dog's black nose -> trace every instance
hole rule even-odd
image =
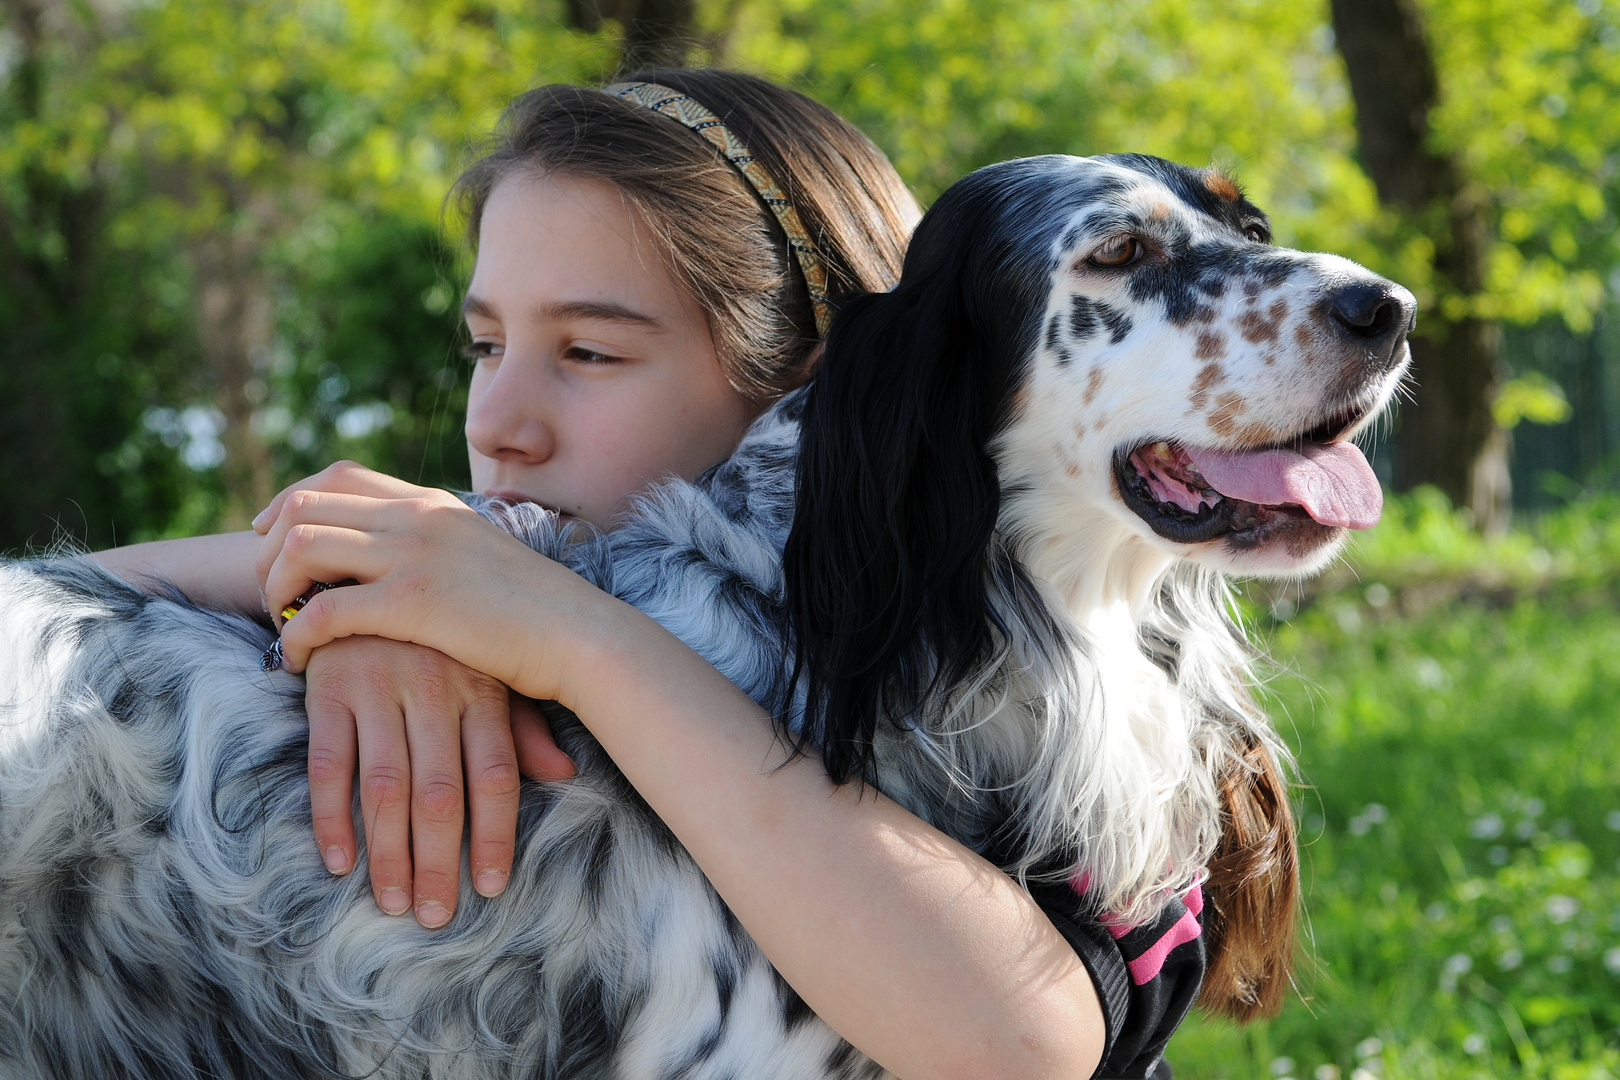
[[[1372,343],[1398,338],[1410,332],[1415,326],[1415,300],[1406,290],[1389,282],[1358,282],[1339,287],[1328,298],[1329,313],[1335,324],[1349,337]]]

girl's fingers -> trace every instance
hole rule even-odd
[[[255,570],[262,587],[267,588],[268,576],[274,564],[287,548],[289,536],[296,534],[300,527],[334,527],[366,533],[376,533],[386,524],[389,502],[366,496],[306,490],[292,491],[282,506],[283,510],[268,528],[255,560]]]
[[[282,612],[309,589],[313,582],[333,583],[345,580],[374,581],[394,565],[386,555],[387,542],[374,534],[325,525],[298,525],[289,533],[281,554],[271,566],[263,584],[263,590],[277,624],[283,621]]]
[[[280,634],[283,657],[282,668],[296,675],[304,671],[313,650],[334,640],[359,635],[382,636],[400,640],[400,620],[388,618],[383,590],[371,585],[352,585],[319,593],[297,613],[296,617],[283,623]]]
[[[459,708],[445,671],[420,673],[409,688],[411,721],[404,727],[410,762],[411,795],[410,804],[411,847],[413,856],[413,899],[417,920],[428,929],[445,925],[454,913],[459,882],[460,857],[465,815]]]
[[[342,699],[341,684],[312,670],[307,682],[306,703],[310,732],[308,762],[312,818],[317,845],[327,869],[334,874],[346,874],[356,865],[356,846],[352,810],[353,785],[357,762],[357,722],[353,711]],[[318,663],[321,656],[318,652],[312,659]]]
[[[482,680],[478,697],[466,706],[462,714],[461,734],[470,821],[469,863],[475,888],[482,896],[494,897],[504,890],[510,876],[514,853],[520,786],[520,778],[509,715],[506,687],[491,680]]]
[[[372,703],[356,710],[362,815],[366,835],[371,883],[377,904],[390,915],[401,915],[412,907],[413,877],[410,846],[412,762],[406,748],[404,716],[397,706]]]
[[[543,781],[565,780],[577,775],[577,767],[570,757],[558,747],[546,720],[533,700],[511,691],[509,706],[512,736],[515,746],[519,770],[522,775],[531,779]]]
[[[268,534],[289,497],[300,491],[327,491],[369,496],[380,499],[406,497],[409,492],[422,490],[401,480],[367,468],[352,461],[343,460],[334,463],[319,473],[290,485],[277,494],[266,508],[259,513],[252,522],[252,527],[262,535]]]

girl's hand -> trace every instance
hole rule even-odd
[[[568,672],[570,636],[603,607],[604,595],[562,566],[545,559],[465,506],[448,492],[418,487],[344,461],[284,491],[255,522],[266,537],[255,566],[272,612],[279,612],[314,583],[353,579],[358,584],[319,593],[281,628],[285,665],[293,673],[305,669],[311,649],[342,636],[373,635],[430,646],[511,686],[528,697],[558,699]]]
[[[307,665],[306,705],[310,723],[309,772],[314,829],[323,860],[333,873],[346,874],[356,862],[352,799],[357,753],[371,884],[379,907],[393,915],[413,908],[420,923],[433,929],[449,921],[458,895],[465,804],[471,815],[470,865],[476,890],[491,897],[505,889],[513,859],[520,773],[536,779],[564,779],[575,774],[573,763],[556,746],[533,701],[511,694],[504,685],[431,649],[378,637],[351,637],[314,650]]]

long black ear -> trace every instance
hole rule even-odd
[[[936,687],[949,687],[984,657],[992,643],[986,554],[998,516],[1001,494],[989,447],[1036,337],[1048,276],[1044,254],[1017,251],[1038,230],[1009,229],[994,184],[972,184],[979,173],[946,192],[920,225],[896,290],[852,299],[839,313],[804,407],[794,523],[784,553],[786,602],[798,678],[809,688],[801,742],[820,748],[832,779],[870,778],[874,734],[883,716],[904,722]]]

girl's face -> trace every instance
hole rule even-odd
[[[476,267],[463,306],[475,356],[466,424],[473,485],[482,493],[535,502],[605,529],[628,507],[628,498],[650,483],[672,475],[690,479],[728,456],[760,409],[730,386],[721,369],[706,314],[667,270],[637,214],[610,183],[567,177],[509,177],[496,185],[483,211]]]

